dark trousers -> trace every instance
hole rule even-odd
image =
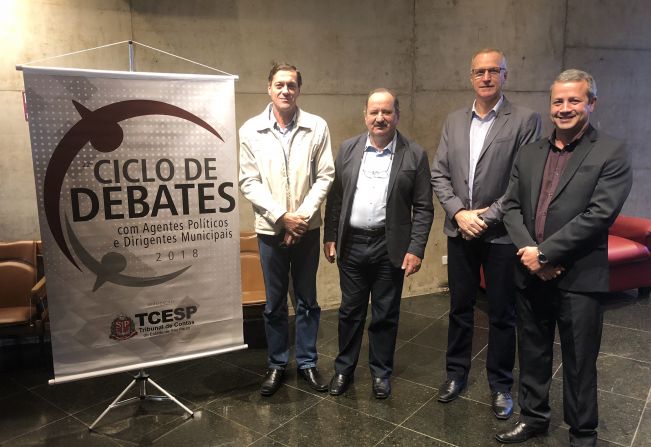
[[[317,302],[316,291],[316,277],[320,253],[319,228],[307,232],[295,246],[281,247],[284,235],[268,235],[258,234],[258,243],[266,292],[266,302],[264,314],[265,329],[268,347],[268,363],[270,368],[281,369],[286,367],[289,359],[289,338],[287,296],[289,283],[289,274],[291,274],[296,301],[295,329],[296,333],[296,363],[299,368],[315,367],[318,359],[316,345],[320,316],[320,308]]]
[[[596,446],[598,420],[597,399],[597,377],[596,362],[600,346],[603,320],[599,294],[577,293],[559,290],[552,284],[544,284],[537,280],[529,288],[517,292],[519,359],[520,368],[519,399],[522,420],[533,427],[546,428],[550,420],[549,391],[553,373],[552,368],[553,346],[556,324],[560,335],[563,366],[563,396],[564,420],[570,427],[571,446]]]
[[[511,244],[493,244],[480,240],[467,241],[460,237],[448,238],[448,276],[451,299],[449,318],[448,341],[446,360],[447,378],[466,381],[471,364],[471,355],[474,321],[474,308],[480,280],[480,267],[483,266],[485,277],[489,319],[489,333],[487,357],[487,375],[491,391],[510,392],[513,382],[512,372],[515,360],[516,330],[514,272],[517,259],[515,246]]]
[[[373,377],[388,378],[393,370],[393,362],[399,318],[400,301],[405,271],[392,265],[389,259],[385,235],[372,237],[352,234],[344,244],[339,262],[340,284],[342,292],[342,300],[339,311],[339,353],[335,361],[335,372],[347,375],[353,374],[359,357],[366,317],[369,298],[371,298],[371,322],[368,329],[369,341],[369,365]]]

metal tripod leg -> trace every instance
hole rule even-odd
[[[97,424],[111,409],[125,405],[138,400],[165,401],[170,400],[180,407],[192,417],[194,413],[164,389],[152,380],[146,372],[141,369],[134,377],[132,381],[114,400],[92,424],[89,428],[91,431]],[[132,397],[124,400],[120,400],[135,384],[139,384],[139,395],[136,397]],[[146,386],[147,382],[151,383],[157,389],[164,394],[164,396],[150,395],[147,394]]]

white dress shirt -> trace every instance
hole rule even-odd
[[[385,226],[387,196],[389,179],[397,137],[397,131],[391,142],[380,151],[373,146],[368,136],[367,139],[358,177],[352,208],[350,222],[350,227],[361,229],[370,229],[379,228]]]

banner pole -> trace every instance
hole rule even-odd
[[[131,72],[135,71],[134,50],[133,43],[134,42],[130,40],[128,41],[129,59],[129,71]]]

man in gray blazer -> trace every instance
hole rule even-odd
[[[516,160],[504,204],[506,228],[518,250],[520,261],[516,273],[520,378],[519,387],[520,420],[511,430],[497,435],[497,440],[503,443],[522,442],[547,430],[550,422],[549,392],[552,376],[553,344],[557,325],[562,349],[564,420],[569,426],[570,446],[597,446],[597,361],[602,333],[601,297],[609,290],[608,229],[618,215],[631,189],[632,179],[629,157],[624,144],[593,128],[588,122],[597,100],[596,84],[592,76],[583,71],[571,69],[559,74],[551,88],[550,115],[555,127],[552,136],[522,148]]]
[[[353,374],[359,357],[369,298],[371,298],[372,319],[369,328],[369,364],[373,380],[373,393],[377,399],[387,398],[391,392],[390,377],[392,373],[401,295],[404,277],[417,272],[420,268],[433,218],[433,209],[428,159],[423,149],[396,130],[400,114],[398,97],[388,89],[376,89],[369,94],[364,112],[367,132],[343,142],[335,161],[335,179],[327,200],[324,230],[324,255],[329,262],[338,261],[342,299],[339,311],[339,352],[335,362],[335,374],[330,383],[330,394],[339,395],[346,391],[353,379]]]
[[[476,95],[473,105],[451,113],[445,122],[431,174],[432,188],[446,213],[444,231],[448,238],[448,278],[451,296],[446,361],[447,381],[439,388],[438,401],[445,403],[453,401],[466,386],[471,360],[475,302],[480,280],[480,268],[483,267],[489,311],[489,335],[486,368],[492,399],[492,409],[498,420],[511,417],[513,405],[510,392],[513,382],[512,372],[515,358],[515,309],[513,275],[516,260],[515,249],[502,223],[503,212],[502,203],[513,161],[521,145],[537,140],[540,132],[540,116],[531,110],[511,104],[502,92],[507,76],[507,63],[503,52],[493,49],[484,49],[473,55],[469,77]]]

